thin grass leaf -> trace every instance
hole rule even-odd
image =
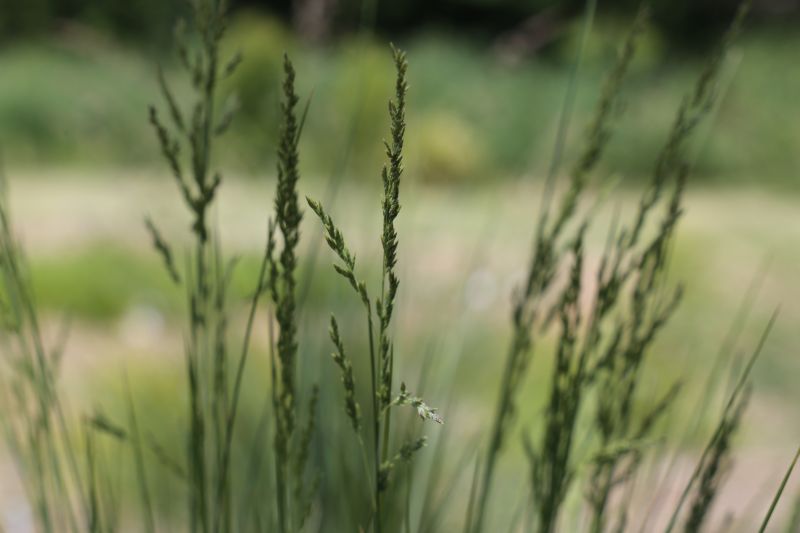
[[[776,493],[772,500],[766,515],[763,520],[759,529],[759,533],[765,533],[767,527],[770,521],[776,507],[782,496],[789,479],[800,457],[800,447],[799,447],[784,475]]]
[[[134,460],[139,491],[143,513],[143,526],[145,530],[150,533],[155,533],[155,523],[152,505],[152,500],[147,477],[138,423],[132,395],[128,378],[127,373],[123,373],[123,383],[127,401],[128,419],[130,427],[130,441],[134,455]]]

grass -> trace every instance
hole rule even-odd
[[[274,212],[266,226],[262,252],[243,270],[229,253],[216,208],[224,180],[217,167],[230,109],[219,101],[220,84],[240,63],[220,46],[226,30],[224,2],[193,3],[192,17],[175,42],[187,89],[174,91],[172,76],[158,78],[163,102],[150,110],[150,121],[186,217],[180,248],[156,217],[146,218],[143,230],[164,270],[158,294],[183,294],[183,357],[174,367],[181,399],[170,404],[171,426],[158,428],[164,405],[141,407],[143,398],[124,368],[111,417],[99,406],[81,417],[68,410],[57,378],[63,359],[63,345],[46,346],[32,286],[5,211],[0,236],[7,349],[3,380],[6,437],[29,496],[37,530],[116,531],[129,522],[146,531],[174,528],[205,532],[334,530],[391,531],[458,529],[476,533],[504,528],[540,531],[575,530],[583,515],[589,521],[580,530],[644,529],[651,515],[630,497],[661,458],[657,442],[679,447],[705,429],[706,416],[717,421],[689,479],[660,480],[684,488],[665,528],[695,531],[707,523],[742,414],[751,373],[775,321],[775,314],[742,369],[724,345],[721,365],[711,369],[711,382],[723,383],[729,373],[730,390],[712,388],[694,427],[668,420],[676,404],[692,391],[673,381],[646,388],[657,340],[683,295],[670,274],[678,224],[683,215],[685,183],[695,162],[692,140],[713,106],[727,54],[741,23],[740,15],[679,106],[645,186],[628,211],[614,213],[600,249],[590,245],[590,229],[599,227],[599,209],[609,191],[600,185],[600,162],[615,129],[614,124],[646,13],[641,13],[610,72],[579,151],[573,153],[570,130],[582,52],[569,85],[526,270],[512,303],[509,345],[494,415],[464,408],[474,397],[482,405],[477,386],[459,387],[456,376],[479,368],[481,361],[459,359],[459,347],[439,348],[468,333],[469,322],[448,326],[447,321],[467,314],[468,301],[457,301],[444,320],[429,325],[430,338],[423,354],[401,331],[402,284],[436,284],[408,266],[420,261],[404,247],[401,205],[405,205],[407,135],[408,66],[405,53],[393,47],[395,82],[382,172],[382,200],[374,222],[362,226],[376,229],[364,261],[338,221],[341,208],[307,200],[333,253],[342,288],[327,293],[349,311],[327,321],[304,299],[302,261],[311,254],[299,244],[308,230],[301,205],[301,134],[314,110],[298,96],[302,78],[284,55],[278,123]],[[498,485],[508,455],[523,455],[524,489],[509,500],[509,484]],[[134,499],[123,487],[108,454],[125,452]],[[119,257],[76,272],[91,286],[93,270],[129,269]],[[163,517],[154,504],[163,488],[182,510]],[[533,395],[524,375],[543,357],[535,376],[543,392]],[[790,466],[763,521],[765,528],[785,488]],[[584,36],[588,40],[594,4],[589,1]],[[471,495],[457,491],[472,471]],[[469,418],[483,420],[470,440]],[[243,292],[236,295],[237,273],[244,270]],[[317,340],[327,325],[332,347]],[[426,429],[434,448],[421,433],[425,422],[443,423]],[[725,403],[720,414],[712,412],[717,398]],[[451,450],[477,449],[451,458]],[[115,312],[106,302],[97,315]],[[525,405],[539,397],[541,409]],[[333,349],[332,361],[319,356]]]

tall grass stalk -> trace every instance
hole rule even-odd
[[[397,74],[395,86],[395,98],[389,102],[390,132],[391,140],[384,143],[388,162],[382,171],[383,195],[382,204],[383,222],[381,240],[383,254],[380,291],[380,296],[373,302],[369,294],[366,283],[357,279],[355,271],[355,257],[346,245],[343,235],[321,204],[309,198],[308,203],[322,223],[326,242],[342,263],[333,266],[355,292],[364,306],[370,371],[370,394],[372,405],[370,424],[373,468],[372,500],[374,515],[370,521],[375,532],[382,531],[384,516],[382,500],[400,463],[408,463],[416,452],[426,445],[425,437],[405,441],[396,452],[392,452],[391,415],[393,407],[412,406],[421,418],[442,423],[441,417],[420,398],[412,395],[402,382],[398,395],[393,394],[394,345],[390,329],[399,282],[396,272],[398,238],[394,223],[400,211],[399,195],[402,170],[402,155],[405,133],[405,105],[408,87],[406,76],[408,66],[404,52],[392,47],[393,57]],[[345,393],[345,410],[361,443],[358,405],[354,404],[355,387],[335,321],[332,317],[330,333],[335,347],[334,359],[342,370]],[[373,312],[377,318],[378,328],[375,332]]]
[[[280,233],[282,246],[277,258],[270,257],[271,289],[278,331],[275,355],[271,360],[273,378],[274,440],[276,487],[276,504],[279,532],[292,531],[301,528],[309,513],[315,480],[308,491],[304,478],[312,434],[315,425],[317,393],[315,388],[309,401],[307,425],[298,429],[297,401],[298,391],[296,372],[298,348],[297,333],[296,277],[297,263],[296,249],[299,242],[302,213],[299,206],[297,184],[300,176],[298,146],[303,121],[297,119],[296,110],[299,98],[295,91],[295,70],[288,56],[284,56],[284,72],[281,133],[279,142],[275,207],[276,226]]]

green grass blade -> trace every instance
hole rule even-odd
[[[788,468],[774,497],[773,498],[767,513],[759,529],[759,533],[764,533],[778,503],[782,496],[783,492],[795,466],[800,456],[800,448],[799,446]]]
[[[148,533],[155,533],[155,526],[151,496],[147,479],[140,433],[128,376],[126,372],[123,373],[124,387],[126,395],[129,422],[130,426],[130,442],[133,449],[137,480],[144,513],[142,518],[144,530]]]

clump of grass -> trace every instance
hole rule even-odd
[[[537,335],[545,335],[553,321],[559,326],[549,393],[538,440],[526,436],[525,447],[531,467],[531,503],[539,532],[555,532],[563,503],[584,460],[592,464],[587,493],[592,519],[591,531],[600,532],[611,526],[608,505],[612,491],[630,481],[640,463],[640,447],[677,394],[677,384],[648,412],[636,414],[633,408],[642,369],[653,340],[674,312],[681,297],[681,287],[669,288],[665,274],[669,251],[682,210],[682,197],[689,169],[685,154],[693,132],[712,107],[716,80],[727,49],[738,32],[747,8],[743,6],[716,52],[711,57],[691,94],[684,99],[630,224],[612,228],[597,271],[588,312],[584,312],[579,302],[587,291],[583,282],[583,236],[592,214],[580,220],[579,209],[590,176],[611,136],[610,121],[621,91],[621,86],[635,49],[635,40],[646,20],[646,11],[641,12],[607,81],[594,118],[588,130],[585,148],[571,172],[568,188],[558,199],[551,199],[552,186],[545,189],[545,202],[536,232],[533,254],[523,288],[519,291],[513,313],[513,334],[497,409],[477,493],[474,517],[468,515],[468,528],[474,532],[483,530],[494,468],[513,417],[521,376],[528,365]],[[582,418],[592,396],[597,396],[594,419],[595,459],[582,457],[575,446]],[[623,505],[616,527],[625,527],[627,511]],[[568,268],[565,284],[559,281],[558,272]],[[553,167],[557,169],[561,146],[558,142]],[[705,485],[712,495],[716,486]],[[696,517],[702,516],[698,505]]]
[[[294,100],[285,105],[285,135],[280,150],[278,209],[276,220],[284,241],[278,263],[271,259],[275,248],[274,227],[270,224],[265,252],[250,306],[242,350],[232,375],[227,332],[229,320],[227,296],[234,263],[224,259],[218,235],[207,222],[222,180],[221,173],[212,171],[214,139],[225,133],[232,119],[231,108],[217,110],[217,87],[220,80],[234,72],[242,58],[236,53],[224,64],[219,57],[220,42],[224,35],[227,3],[221,0],[199,0],[190,3],[190,23],[179,25],[176,35],[179,57],[194,89],[194,102],[187,115],[171,91],[163,74],[159,73],[159,82],[172,125],[167,126],[154,106],[149,113],[162,150],[183,199],[193,218],[191,228],[194,244],[182,273],[176,268],[170,246],[148,218],[147,224],[155,245],[172,279],[186,289],[189,313],[186,347],[187,390],[189,397],[186,467],[189,496],[188,518],[191,531],[231,531],[237,528],[233,508],[235,498],[231,471],[233,441],[242,383],[258,301],[268,285],[273,288],[281,328],[278,346],[282,385],[271,390],[281,396],[276,404],[277,434],[275,448],[277,470],[280,474],[276,496],[277,525],[285,532],[292,522],[287,515],[289,493],[288,476],[288,443],[295,429],[294,361],[297,349],[294,315],[294,252],[297,242],[300,217],[296,199],[297,165],[296,145],[298,132],[293,114]],[[287,96],[293,99],[293,72],[287,59]],[[307,442],[310,429],[303,429],[303,440]],[[307,453],[301,452],[299,462],[304,464]],[[308,425],[313,429],[313,416]]]
[[[595,460],[591,483],[592,531],[603,531],[610,525],[607,506],[611,490],[630,481],[639,463],[638,444],[648,437],[655,421],[669,406],[677,391],[676,385],[648,412],[642,414],[640,423],[634,424],[633,405],[642,370],[649,348],[674,311],[681,297],[681,288],[668,289],[666,271],[669,250],[682,209],[682,196],[689,170],[684,154],[692,134],[711,108],[715,84],[724,55],[738,31],[745,13],[744,7],[701,74],[693,91],[683,102],[663,149],[657,159],[651,182],[641,198],[637,212],[629,226],[613,230],[609,238],[610,245],[601,260],[591,311],[584,331],[583,350],[578,357],[575,370],[561,372],[561,347],[557,356],[556,373],[552,380],[553,398],[545,411],[547,423],[539,456],[534,455],[532,464],[535,502],[542,530],[551,532],[571,474],[568,460],[574,431],[567,429],[576,425],[581,400],[596,382],[599,391],[595,424],[599,438],[600,460]],[[715,492],[716,468],[709,468],[703,495],[695,508],[694,519],[701,520],[705,503],[709,503]],[[717,441],[717,458],[724,457],[731,433],[738,423],[739,415],[727,418],[724,443]],[[562,328],[560,347],[575,336],[577,327],[571,328],[560,309]],[[563,465],[549,485],[536,473],[554,463]],[[580,291],[580,275],[573,274],[567,291]],[[659,207],[661,211],[652,237],[644,237]],[[623,505],[616,527],[625,527],[627,511]],[[564,382],[570,384],[560,396],[556,397]],[[577,264],[580,258],[579,248],[573,252]],[[619,449],[628,449],[629,453],[607,453]]]
[[[229,108],[218,109],[216,87],[242,60],[237,53],[223,65],[219,56],[227,6],[223,0],[195,0],[190,3],[190,23],[178,32],[178,54],[194,91],[190,109],[175,97],[161,71],[158,78],[169,121],[154,106],[149,113],[160,147],[191,218],[192,245],[182,266],[152,219],[144,221],[169,278],[186,292],[185,360],[187,404],[185,452],[177,459],[155,439],[143,440],[130,386],[125,378],[127,425],[115,424],[99,411],[84,419],[82,441],[76,444],[56,383],[61,351],[46,349],[29,280],[5,210],[0,201],[0,295],[8,366],[1,392],[15,416],[2,419],[7,440],[23,475],[40,531],[118,531],[123,523],[103,451],[122,442],[131,449],[141,506],[138,521],[146,532],[158,529],[146,464],[153,458],[187,490],[186,526],[192,532],[264,531],[297,532],[309,529],[322,477],[312,453],[324,397],[315,383],[305,404],[297,368],[305,335],[298,320],[297,271],[301,223],[299,141],[308,105],[299,117],[294,65],[285,55],[274,216],[268,224],[265,248],[250,301],[238,359],[232,361],[228,331],[231,320],[228,297],[235,262],[225,258],[218,230],[209,222],[223,177],[213,170],[215,138],[224,133],[233,118]],[[528,508],[528,529],[548,533],[559,530],[569,492],[580,486],[591,532],[626,530],[631,503],[611,504],[619,490],[631,491],[649,440],[681,389],[677,382],[647,410],[637,409],[643,373],[654,340],[675,311],[682,294],[666,274],[690,167],[685,154],[692,135],[711,107],[721,63],[744,18],[744,7],[680,108],[632,219],[612,226],[592,284],[585,283],[586,257],[585,239],[594,211],[583,212],[595,169],[609,143],[624,82],[647,14],[640,12],[605,85],[579,157],[570,170],[566,190],[557,191],[555,177],[560,166],[575,86],[570,84],[527,273],[512,307],[512,332],[497,407],[484,453],[477,461],[467,508],[466,532],[487,531],[495,470],[512,432],[525,373],[543,336],[555,334],[552,372],[543,414],[523,437],[530,486],[510,523],[514,530]],[[382,178],[380,287],[371,288],[356,272],[356,260],[336,223],[321,204],[307,197],[308,206],[321,221],[324,238],[338,259],[333,267],[360,300],[365,318],[366,354],[348,352],[335,316],[330,317],[329,334],[343,392],[341,416],[357,442],[366,480],[362,487],[350,483],[350,472],[326,482],[341,492],[342,500],[370,513],[350,520],[362,531],[412,531],[412,466],[428,440],[399,411],[413,412],[424,422],[445,423],[438,411],[396,378],[393,321],[399,287],[397,230],[406,128],[407,64],[405,53],[393,47],[396,92],[388,107],[390,127]],[[730,460],[731,441],[746,405],[749,375],[774,322],[774,315],[739,379],[669,521],[667,532],[682,523],[686,531],[702,531]],[[242,485],[234,477],[235,429],[259,301],[265,292],[271,296],[271,314],[266,324],[270,348],[269,384],[262,424],[272,430],[270,476],[264,476],[259,464],[267,441],[254,438],[250,476]],[[433,478],[419,520],[421,531],[435,530],[443,523],[441,510],[432,511],[431,487],[447,486],[446,503],[458,475],[443,485]],[[369,364],[368,402],[361,405],[354,366]],[[795,456],[761,525],[766,528],[796,462]],[[441,476],[445,439],[437,443],[435,472]],[[587,1],[587,33],[596,2]],[[471,456],[466,453],[456,468],[462,469]],[[350,455],[352,446],[336,452]],[[681,512],[691,495],[688,513]]]
[[[538,328],[537,321],[548,322],[559,307],[563,311],[562,318],[566,320],[567,307],[575,307],[566,301],[550,310],[544,309],[543,297],[554,290],[559,265],[568,253],[560,246],[563,241],[573,241],[573,250],[580,251],[584,226],[572,232],[572,236],[564,236],[567,224],[574,215],[580,198],[588,183],[588,177],[599,161],[603,151],[610,139],[610,123],[613,118],[625,76],[633,56],[635,39],[644,23],[645,14],[641,13],[614,68],[609,76],[594,118],[587,133],[587,143],[570,175],[569,189],[557,202],[552,201],[552,184],[559,165],[570,101],[566,101],[550,174],[534,239],[533,250],[524,283],[516,295],[512,316],[513,331],[500,388],[500,396],[494,417],[476,501],[475,517],[467,517],[472,531],[477,532],[483,530],[496,464],[515,416],[517,399],[525,372],[529,365],[535,340],[531,331]],[[593,11],[593,4],[589,3],[587,19],[587,33]],[[578,286],[564,292],[564,297],[571,298]],[[583,368],[573,386],[581,387]],[[570,372],[563,364],[558,372]],[[570,354],[565,352],[561,354],[566,361]],[[574,348],[564,345],[565,350],[570,351]],[[580,258],[576,256],[575,263],[579,266]],[[564,332],[569,337],[575,332]],[[572,340],[564,339],[569,344],[573,344]]]
[[[231,474],[233,438],[243,378],[258,301],[267,288],[272,296],[278,332],[275,357],[271,358],[274,471],[274,525],[278,531],[293,531],[301,527],[310,512],[315,482],[307,486],[305,476],[316,415],[317,393],[311,394],[304,426],[299,424],[296,370],[298,349],[295,293],[299,228],[302,216],[298,201],[298,145],[302,124],[295,114],[299,99],[294,88],[295,72],[290,60],[285,56],[281,132],[278,156],[275,222],[269,224],[267,242],[247,320],[242,351],[231,376],[227,329],[229,318],[227,295],[234,263],[224,261],[217,232],[208,226],[209,213],[222,180],[220,172],[211,172],[213,140],[226,131],[232,119],[231,107],[218,112],[216,90],[219,80],[233,73],[242,60],[238,53],[221,65],[218,51],[225,27],[226,3],[219,0],[204,0],[191,3],[193,39],[186,38],[186,24],[178,34],[178,53],[195,89],[195,102],[188,121],[161,73],[158,79],[172,124],[170,128],[161,121],[157,108],[151,108],[151,119],[164,154],[183,199],[193,217],[194,249],[182,274],[175,266],[171,249],[150,219],[146,220],[155,245],[173,281],[185,284],[190,307],[186,352],[190,412],[187,436],[187,466],[190,494],[189,514],[192,531],[229,531],[237,529],[233,508],[235,497]],[[184,162],[180,156],[184,147],[188,149],[189,180],[184,177]]]
[[[365,282],[358,280],[355,271],[355,258],[346,245],[343,235],[321,204],[309,198],[308,203],[322,223],[326,241],[342,263],[333,266],[356,293],[363,305],[366,315],[370,370],[370,394],[372,405],[370,423],[372,451],[372,483],[374,514],[371,520],[377,533],[383,528],[382,499],[389,486],[391,475],[400,462],[407,462],[427,443],[424,438],[409,440],[402,444],[396,453],[391,454],[391,416],[393,408],[406,405],[414,407],[422,419],[443,423],[442,418],[419,398],[412,396],[403,383],[397,396],[392,398],[394,358],[394,348],[390,330],[399,281],[396,272],[398,239],[395,224],[400,208],[399,194],[402,171],[402,155],[405,133],[405,105],[408,86],[406,79],[407,65],[405,54],[393,46],[392,50],[397,74],[394,100],[389,102],[390,129],[391,141],[385,144],[388,163],[382,170],[383,194],[382,206],[383,220],[381,239],[383,254],[380,295],[373,303]],[[333,357],[343,372],[346,412],[357,435],[363,451],[365,442],[359,431],[359,408],[355,401],[355,386],[350,362],[346,360],[336,321],[332,317],[330,334],[337,351]],[[373,312],[378,320],[377,336],[374,329]]]

